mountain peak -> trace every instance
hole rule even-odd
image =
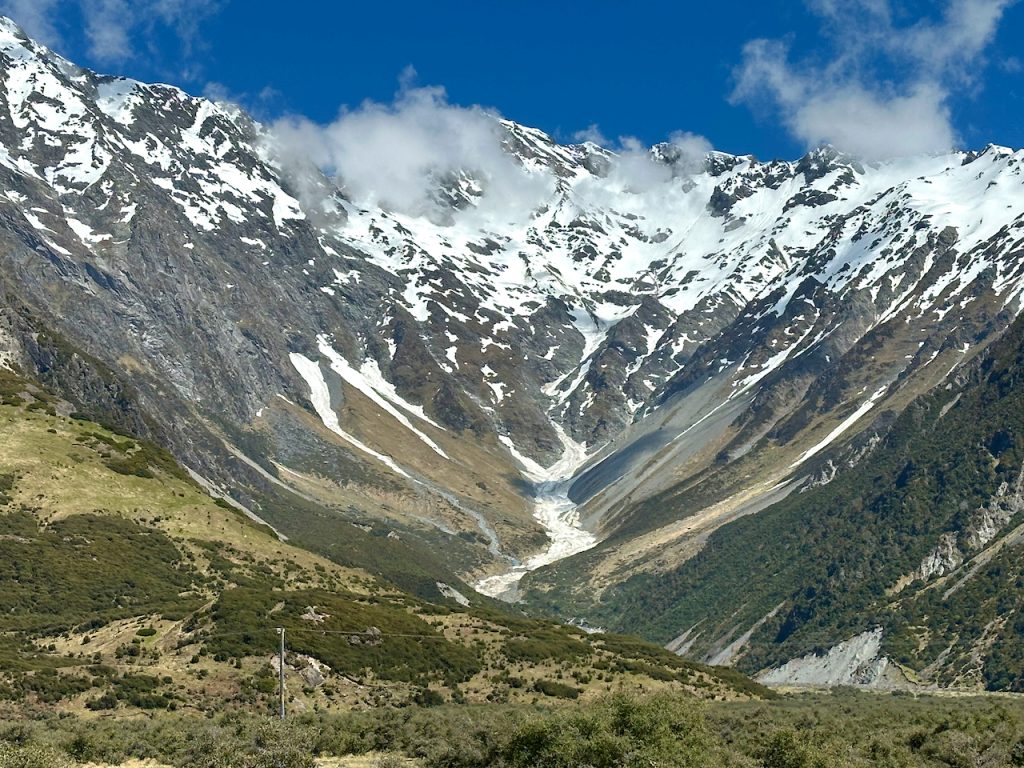
[[[11,18],[0,14],[0,31],[28,40],[28,38],[20,26]]]
[[[808,183],[812,182],[823,177],[836,170],[846,170],[861,174],[864,173],[864,168],[854,157],[843,152],[831,144],[825,143],[811,150],[796,162],[794,168],[797,173],[803,173]]]
[[[0,16],[0,50],[6,51],[10,51],[16,48],[21,48],[35,52],[38,50],[46,50],[43,46],[37,43],[27,36],[23,30],[15,21],[8,17],[4,16]]]

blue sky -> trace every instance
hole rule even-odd
[[[828,140],[865,155],[933,150],[946,143],[975,148],[991,142],[1024,147],[1024,7],[1009,0],[805,0],[764,0],[760,2],[622,2],[610,0],[487,2],[337,2],[246,0],[0,0],[3,11],[72,60],[102,71],[174,83],[194,93],[211,93],[238,100],[264,120],[299,114],[319,124],[334,120],[343,106],[356,109],[366,100],[391,104],[403,72],[412,66],[416,74],[405,86],[443,86],[449,105],[483,105],[567,141],[584,132],[615,146],[626,135],[650,144],[680,130],[700,134],[716,148],[763,157],[794,157],[816,143]]]

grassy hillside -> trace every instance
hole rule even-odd
[[[371,575],[282,541],[270,528],[206,493],[161,449],[69,414],[69,406],[25,379],[0,370],[0,581],[0,630],[8,639],[0,653],[0,714],[53,709],[80,713],[164,709],[271,711],[276,699],[277,626],[287,628],[286,689],[290,707],[296,711],[357,708],[387,704],[588,699],[619,688],[675,691],[710,698],[758,697],[766,693],[743,676],[686,662],[654,646],[616,636],[588,636],[579,630],[506,614],[484,603],[463,607],[454,598],[446,605],[431,604]]]
[[[739,665],[750,672],[825,648],[878,625],[885,628],[883,651],[925,680],[1003,690],[1024,690],[1024,557],[1017,528],[1024,520],[1020,494],[1024,439],[1024,323],[1020,322],[962,379],[916,401],[899,417],[881,445],[857,467],[838,476],[833,482],[792,496],[761,513],[738,521],[716,532],[698,555],[668,575],[640,576],[622,585],[610,600],[624,609],[620,622],[664,642],[692,628],[700,636],[690,652],[711,653],[757,625]],[[944,550],[955,558],[932,574],[920,571],[926,558],[942,560]]]

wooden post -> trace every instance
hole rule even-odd
[[[278,626],[277,630],[280,636],[279,661],[279,716],[282,721],[286,718],[285,701],[285,629]]]

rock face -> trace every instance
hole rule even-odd
[[[417,562],[403,577],[436,597],[439,587],[511,567],[544,547],[544,528],[533,517],[531,483],[521,469],[550,467],[568,455],[591,457],[567,492],[566,515],[632,549],[599,548],[588,555],[582,585],[685,558],[716,525],[762,506],[787,481],[813,471],[878,415],[902,408],[911,394],[928,389],[1003,330],[1020,309],[1024,280],[1024,153],[998,148],[865,166],[827,147],[791,163],[713,153],[693,161],[668,144],[654,147],[648,160],[661,174],[655,186],[634,185],[617,172],[619,158],[595,145],[561,146],[540,131],[495,118],[495,139],[537,191],[535,204],[515,209],[492,205],[493,182],[468,170],[437,176],[430,217],[362,206],[327,177],[283,163],[267,130],[239,110],[164,87],[99,75],[61,59],[3,20],[0,39],[0,364],[29,368],[84,412],[165,444],[204,481],[288,535],[381,571]],[[697,527],[664,532],[681,518],[666,496],[681,482],[757,459],[765,485],[741,484],[735,505],[710,490]],[[366,554],[382,546],[407,547],[404,559]]]
[[[1024,471],[1012,482],[1002,481],[985,506],[975,510],[965,521],[959,531],[943,532],[934,548],[923,560],[916,570],[899,581],[893,591],[898,593],[915,581],[926,582],[955,571],[976,553],[983,550],[1004,531],[1009,523],[1024,510]]]
[[[757,677],[758,681],[770,685],[790,685],[816,687],[824,687],[840,685],[856,685],[875,688],[891,688],[906,684],[905,679],[881,653],[882,629],[876,628],[834,646],[822,655],[810,655],[791,661],[780,667],[765,671]]]

